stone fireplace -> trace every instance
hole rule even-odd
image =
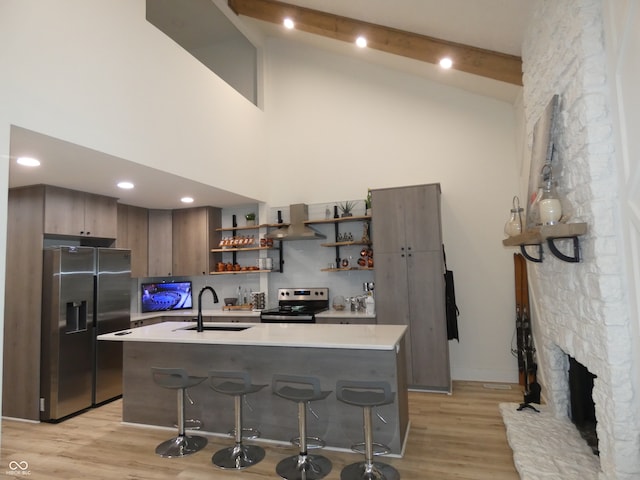
[[[542,386],[542,397],[552,415],[561,420],[570,416],[569,357],[574,358],[595,376],[592,394],[595,409],[600,455],[597,477],[603,480],[628,480],[640,478],[640,430],[636,346],[628,291],[627,268],[619,239],[621,230],[619,211],[616,136],[610,98],[612,75],[607,69],[608,61],[605,40],[604,7],[607,2],[600,0],[539,0],[523,46],[523,68],[524,72],[523,107],[525,119],[526,142],[531,146],[533,126],[553,95],[560,94],[560,108],[556,147],[559,166],[558,187],[571,221],[588,223],[588,233],[580,238],[581,263],[566,263],[552,256],[545,250],[542,263],[529,265],[529,279],[534,335],[537,350],[539,382]],[[557,242],[561,250],[572,248],[570,239]],[[521,185],[528,183],[528,168],[522,167]]]

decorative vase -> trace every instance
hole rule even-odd
[[[246,220],[246,225],[249,226],[255,226],[256,223],[255,219],[251,219],[253,220]]]

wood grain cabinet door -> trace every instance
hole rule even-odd
[[[152,277],[157,276],[171,276],[173,269],[173,237],[172,214],[172,210],[157,210],[156,209],[148,211],[148,276]]]
[[[420,252],[441,250],[442,246],[440,210],[440,193],[438,185],[422,185],[404,188],[401,193],[401,201],[404,206],[404,240],[407,248],[411,251],[416,251]]]
[[[92,237],[105,238],[111,238],[115,239],[117,236],[117,200],[113,198],[99,195],[89,194],[84,194],[84,235]]]
[[[173,275],[208,275],[213,269],[211,264],[213,256],[211,249],[213,245],[217,246],[216,238],[219,238],[219,233],[215,230],[221,226],[221,210],[213,207],[200,207],[196,208],[173,210]]]
[[[132,277],[148,277],[148,210],[144,208],[122,204],[118,204],[118,228],[116,246],[119,248],[126,248],[131,250],[131,273]]]
[[[117,235],[117,200],[114,198],[51,186],[45,186],[44,215],[44,234],[116,239]]]
[[[84,192],[64,189],[50,186],[45,186],[44,211],[44,234],[63,235],[84,236],[85,229],[84,224],[84,201],[85,196]]]
[[[441,256],[437,250],[429,252],[413,252],[407,261],[408,283],[408,304],[411,320],[411,336],[409,337],[412,355],[411,360],[412,382],[416,385],[421,385],[444,390],[448,389],[450,385],[450,371],[445,309],[445,297]]]

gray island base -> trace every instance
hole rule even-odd
[[[243,426],[259,429],[262,440],[287,443],[298,434],[297,405],[273,394],[270,388],[273,374],[312,375],[319,377],[322,389],[334,392],[326,399],[310,403],[314,413],[307,414],[308,434],[322,438],[329,449],[350,449],[351,445],[363,441],[362,412],[360,408],[339,402],[335,396],[336,380],[385,380],[396,394],[394,403],[375,409],[385,420],[386,424],[374,416],[374,441],[388,445],[393,455],[402,456],[409,427],[406,377],[403,346],[405,327],[388,325],[324,325],[246,324],[250,329],[239,331],[198,332],[183,330],[193,324],[167,322],[134,329],[127,335],[106,334],[99,339],[124,342],[123,421],[129,423],[171,427],[176,423],[176,392],[154,384],[150,371],[152,366],[185,368],[190,375],[206,376],[209,370],[247,370],[252,378],[252,383],[270,385],[247,398],[248,405],[243,406]],[[202,423],[201,432],[227,435],[234,423],[233,401],[231,397],[213,392],[206,381],[188,391],[195,405],[185,402],[187,419],[199,419]],[[238,322],[228,325],[238,327]]]

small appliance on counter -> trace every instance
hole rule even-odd
[[[253,306],[253,310],[256,311],[261,311],[265,309],[266,305],[266,297],[264,292],[252,292],[251,295],[251,302]]]
[[[42,421],[56,421],[122,395],[122,342],[98,342],[96,337],[102,334],[130,328],[130,287],[131,281],[130,250],[122,249],[62,246],[44,249],[43,268],[40,414]]]
[[[263,310],[260,317],[262,323],[316,323],[316,314],[325,311],[329,309],[329,288],[279,288],[278,293],[279,304],[278,308]]]

